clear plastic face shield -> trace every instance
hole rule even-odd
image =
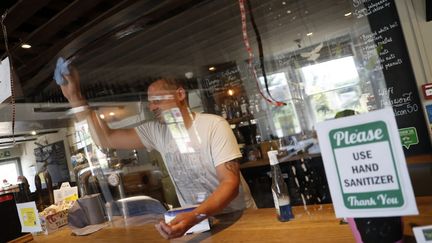
[[[148,105],[154,116],[159,122],[167,126],[170,133],[177,146],[177,149],[182,153],[192,153],[196,151],[191,144],[193,140],[195,144],[201,144],[201,139],[193,123],[195,114],[191,112],[191,111],[187,104],[186,92],[182,87],[178,88],[174,91],[167,91],[150,87],[148,91]]]
[[[151,94],[149,93],[148,101],[148,105],[150,110],[153,114],[155,119],[162,123],[172,122],[172,116],[176,114],[174,113],[169,111],[172,109],[174,110],[178,110],[176,103],[175,98],[173,94]]]
[[[359,16],[366,8],[352,4],[326,5],[332,14],[326,15],[327,21],[311,22],[319,13],[308,10],[308,14],[292,15],[289,0],[281,9],[283,18],[273,19],[270,14],[282,3],[274,1],[255,1],[257,9],[274,9],[261,15],[257,24],[266,34],[262,36],[265,53],[266,75],[261,71],[258,54],[251,61],[257,72],[257,79],[244,58],[248,56],[243,45],[238,7],[235,3],[227,6],[218,1],[209,1],[206,12],[222,7],[230,11],[199,13],[203,18],[195,21],[201,8],[191,8],[182,12],[182,17],[191,19],[184,31],[175,31],[167,35],[156,27],[118,40],[119,47],[111,50],[99,50],[83,56],[90,60],[75,60],[71,63],[79,72],[82,95],[89,103],[71,113],[63,112],[71,107],[56,83],[39,91],[33,81],[42,80],[42,72],[22,84],[26,91],[35,90],[33,99],[36,105],[22,103],[10,104],[6,101],[11,98],[10,86],[4,87],[2,95],[6,100],[0,106],[2,149],[9,149],[20,141],[26,149],[31,148],[29,156],[33,156],[32,146],[35,141],[45,146],[52,144],[62,135],[65,151],[61,155],[65,162],[47,162],[55,183],[63,181],[77,182],[80,197],[100,193],[107,220],[126,219],[163,212],[167,205],[180,206],[179,198],[186,198],[185,202],[193,204],[205,201],[213,192],[205,186],[196,189],[191,196],[184,195],[175,188],[195,188],[174,178],[192,178],[197,184],[210,185],[218,184],[208,180],[208,174],[192,171],[201,160],[201,146],[207,143],[206,130],[196,125],[205,117],[200,112],[214,114],[226,120],[236,143],[230,147],[240,147],[244,162],[264,161],[266,152],[269,148],[285,150],[289,153],[309,142],[308,138],[314,137],[316,123],[334,118],[337,113],[348,109],[363,113],[393,106],[397,117],[405,117],[422,109],[414,101],[414,93],[397,85],[389,86],[385,72],[402,69],[394,63],[399,57],[393,59],[392,45],[402,50],[395,39],[388,43],[377,44],[377,37],[367,18]],[[115,132],[139,128],[143,123],[154,122],[150,134],[158,125],[166,129],[166,134],[152,137],[143,149],[115,149],[110,146],[98,148],[99,138],[90,133],[92,129],[85,120],[71,127],[69,123],[77,115],[91,110],[95,115],[93,122],[106,125]],[[294,189],[299,192],[292,197],[294,204],[301,205],[328,202],[329,196],[323,170],[316,170],[322,163],[312,157],[306,157],[289,166]],[[187,80],[194,83],[195,93],[190,92],[190,103],[195,105],[188,106],[183,91],[174,87],[167,90],[160,86],[148,91],[150,82],[164,75],[182,77],[185,71]],[[31,175],[28,168],[36,170],[43,168],[45,161],[38,161],[33,157],[26,157],[22,167],[24,175]],[[332,28],[333,32],[326,32],[325,38],[319,31],[306,36],[290,32],[299,26],[305,30],[310,29],[313,23],[318,24],[316,29]],[[268,95],[267,88],[275,100],[285,102],[286,106],[273,106],[263,97]],[[176,26],[172,18],[162,22],[169,30]],[[318,154],[320,150],[316,140],[311,140],[316,151],[309,154]],[[28,136],[29,129],[47,133]],[[4,58],[1,63],[6,71],[11,70]],[[11,124],[15,124],[15,141],[9,136],[14,132]],[[95,66],[105,60],[110,60],[106,66]],[[9,74],[1,84],[5,84],[13,77]],[[51,70],[55,63],[51,62],[45,68]],[[166,160],[175,161],[167,169]],[[258,53],[254,42],[250,49]],[[393,75],[395,84],[399,79],[399,75]],[[232,26],[226,25],[228,19],[233,22]],[[350,10],[345,16],[341,9]],[[54,173],[64,175],[60,180]],[[188,163],[177,163],[177,158]],[[225,36],[234,37],[220,41]],[[103,139],[105,134],[95,134]],[[126,142],[130,137],[121,138]],[[334,26],[328,23],[341,23]],[[400,28],[391,24],[393,29]],[[203,33],[202,26],[207,26]],[[141,45],[145,40],[148,45]],[[160,149],[161,153],[153,152]]]

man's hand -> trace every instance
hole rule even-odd
[[[86,99],[82,96],[80,88],[80,80],[78,71],[73,67],[70,67],[71,70],[70,75],[66,75],[62,76],[67,80],[67,83],[60,86],[62,92],[65,97],[73,107],[78,106],[85,104],[86,104]]]
[[[238,195],[240,179],[240,173],[238,161],[233,160],[224,163],[216,167],[217,176],[220,183],[214,192],[197,208],[194,211],[185,213],[179,214],[168,224],[161,222],[155,226],[156,228],[163,237],[167,239],[170,239],[183,236],[187,230],[209,216],[211,216],[222,210]]]
[[[183,236],[186,232],[188,230],[193,226],[198,223],[205,218],[205,216],[199,215],[193,212],[185,212],[187,213],[183,213],[179,214],[168,224],[162,221],[158,224],[155,225],[156,228],[162,236],[166,239],[171,239]]]

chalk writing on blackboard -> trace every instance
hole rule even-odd
[[[240,73],[237,66],[236,66],[208,76],[203,79],[203,87],[205,91],[209,94],[212,94],[219,91],[223,90],[227,87],[235,85],[241,83],[241,80]]]
[[[382,99],[381,100],[381,105],[384,106],[392,106],[394,111],[396,117],[397,116],[406,115],[415,112],[417,112],[419,108],[417,104],[413,102],[413,91],[401,93],[401,95],[396,97],[394,97],[394,87],[390,87],[384,90],[380,89],[378,90],[378,94],[384,98]]]
[[[386,0],[381,0],[377,2],[373,3],[371,3],[367,6],[364,6],[361,4],[369,2],[368,0],[353,0],[353,6],[356,8],[353,15],[359,18],[365,17],[378,12],[382,10],[387,7],[389,7],[391,3]]]
[[[34,153],[35,155],[37,168],[39,172],[43,171],[48,170],[54,184],[70,180],[69,168],[68,168],[64,144],[63,140],[55,143],[46,145],[44,146],[40,146],[34,149]]]
[[[374,65],[369,66],[371,71],[388,70],[402,64],[403,60],[399,55],[390,51],[388,45],[392,43],[394,39],[390,36],[386,36],[386,32],[387,32],[399,26],[398,22],[394,21],[392,24],[384,25],[377,30],[371,33],[365,33],[360,35],[360,40],[362,41],[362,45],[361,49],[363,52],[362,58],[364,62],[369,63],[374,62]],[[377,57],[377,52],[378,54],[379,57]]]
[[[358,21],[368,21],[370,29],[367,34],[364,33],[359,35],[359,45],[362,56],[364,53],[363,61],[365,68],[369,73],[371,78],[378,77],[382,74],[387,88],[383,88],[377,84],[379,101],[382,106],[392,106],[396,118],[397,124],[400,129],[415,127],[418,134],[419,143],[409,147],[404,147],[405,155],[414,155],[429,152],[431,149],[430,139],[428,135],[427,128],[423,118],[424,116],[413,71],[407,49],[401,26],[394,1],[388,0],[353,0],[354,15]]]

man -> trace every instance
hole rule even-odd
[[[156,149],[161,153],[169,173],[175,186],[178,197],[182,206],[200,203],[198,207],[191,212],[179,214],[175,219],[168,224],[161,222],[156,226],[161,235],[168,239],[182,236],[191,227],[207,217],[217,214],[241,210],[248,206],[254,206],[249,190],[240,173],[236,159],[241,156],[236,140],[229,125],[223,118],[208,114],[197,114],[189,111],[186,89],[172,80],[162,79],[153,82],[148,88],[149,109],[154,114],[156,121],[147,122],[133,129],[111,129],[92,112],[88,109],[87,102],[80,92],[78,71],[72,69],[71,75],[64,75],[67,83],[61,86],[62,91],[77,114],[79,118],[88,120],[89,126],[96,143],[103,147],[121,149],[134,149],[139,148]]]

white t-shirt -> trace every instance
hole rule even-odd
[[[156,121],[147,122],[137,127],[136,130],[143,144],[148,150],[155,149],[160,152],[163,158],[167,169],[171,177],[177,193],[179,201],[182,206],[193,205],[206,198],[216,189],[219,184],[216,172],[216,166],[240,157],[242,156],[239,149],[236,139],[227,121],[221,117],[209,114],[196,114],[193,124],[190,129],[186,129],[183,123],[176,123],[162,124]],[[247,206],[255,206],[248,188],[245,188],[247,202],[245,202],[245,197],[243,186],[247,187],[247,185],[241,176],[242,183],[239,188],[239,195],[220,213],[230,212],[244,209]]]

